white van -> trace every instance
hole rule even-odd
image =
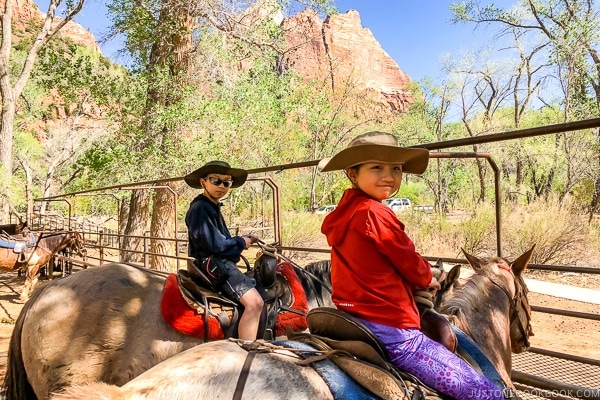
[[[383,204],[388,206],[389,207],[394,211],[399,211],[412,208],[412,203],[410,199],[406,198],[390,198],[382,201]]]

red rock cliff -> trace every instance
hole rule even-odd
[[[42,23],[46,13],[41,12],[36,4],[33,3],[33,0],[14,0],[13,9],[13,25],[17,28],[23,27],[26,22],[33,20],[37,20]],[[76,22],[71,21],[63,27],[59,33],[61,37],[70,39],[75,43],[92,49],[100,53],[99,47],[92,33]],[[57,16],[54,22],[55,26],[63,19]],[[14,39],[19,39],[19,34],[16,30],[14,33]]]
[[[287,50],[282,61],[285,68],[293,68],[302,75],[310,78],[322,80],[326,79],[334,90],[343,82],[351,82],[357,89],[366,91],[370,97],[379,102],[387,103],[392,110],[405,111],[407,106],[412,100],[405,88],[411,79],[384,50],[368,28],[362,28],[359,12],[350,9],[346,14],[331,15],[322,21],[314,10],[306,10],[283,21],[282,26],[285,32]]]

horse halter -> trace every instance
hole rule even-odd
[[[524,341],[524,345],[528,348],[530,347],[529,336],[532,331],[531,322],[531,312],[526,295],[524,291],[525,284],[522,277],[515,276],[510,266],[506,263],[504,261],[496,263],[499,268],[509,272],[512,277],[515,288],[515,294],[513,298],[507,289],[491,279],[489,280],[504,292],[510,301],[510,317],[511,325],[514,320],[518,325],[521,336]]]
[[[85,244],[84,239],[79,232],[72,232],[72,236],[70,242],[70,247],[75,253],[83,258],[84,265],[87,265],[87,249],[85,248]]]

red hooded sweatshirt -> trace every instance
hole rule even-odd
[[[338,308],[360,318],[373,322],[402,329],[415,328],[420,329],[419,315],[412,293],[416,288],[427,288],[432,278],[430,264],[417,253],[413,243],[404,232],[404,225],[390,208],[357,189],[347,189],[336,209],[326,216],[321,229],[332,249],[331,258],[332,299]]]

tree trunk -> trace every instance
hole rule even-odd
[[[26,179],[25,191],[26,197],[27,207],[26,212],[26,216],[25,220],[29,222],[32,221],[33,211],[33,193],[32,195],[33,187],[32,176],[31,169],[27,163],[23,160],[20,160],[20,163],[25,173]]]
[[[600,175],[597,175],[594,181],[594,187],[593,194],[589,209],[589,221],[591,222],[593,218],[594,213],[598,212],[600,205]],[[596,142],[597,146],[600,146],[600,129],[594,129],[595,133]],[[600,171],[600,153],[599,151],[597,161],[597,171]]]
[[[188,4],[177,1],[166,1],[161,11],[161,21],[178,28],[169,31],[166,37],[157,37],[152,48],[150,59],[149,72],[156,71],[168,70],[171,83],[168,87],[158,82],[150,82],[146,107],[146,115],[144,131],[153,135],[158,132],[151,132],[152,118],[156,107],[169,107],[181,101],[188,78],[192,41],[191,33],[193,28],[191,9]],[[171,190],[165,188],[157,189],[154,195],[152,218],[150,233],[152,237],[176,238],[175,226],[176,212],[176,196],[174,190],[175,184],[167,184]],[[162,240],[151,240],[151,249],[152,253],[175,255],[175,242]],[[159,270],[172,271],[175,265],[174,259],[157,256],[152,256],[151,268]],[[175,134],[176,128],[169,127],[165,123],[160,131],[159,141],[163,142],[171,135]]]
[[[119,248],[124,248],[124,239],[123,235],[125,234],[127,228],[129,212],[130,202],[126,202],[125,199],[120,200],[119,219],[118,227],[119,241]],[[121,253],[120,257],[123,258],[123,253]]]
[[[480,189],[480,193],[478,201],[478,203],[484,203],[485,201],[486,193],[485,176],[485,172],[483,164],[481,161],[481,159],[477,158],[476,161],[478,172],[479,183]],[[473,150],[476,154],[478,150],[478,145],[473,145]]]
[[[153,210],[150,230],[152,238],[169,238],[176,239],[175,224],[176,214],[176,204],[177,198],[175,188],[177,184],[170,182],[166,185],[170,188],[159,188],[154,191],[153,200]],[[150,250],[151,253],[174,256],[176,243],[172,240],[151,239]],[[163,271],[171,272],[175,272],[177,268],[176,260],[171,258],[156,256],[151,256],[150,268]]]
[[[134,251],[144,252],[144,239],[143,237],[148,226],[150,201],[150,191],[140,189],[133,191],[130,201],[130,210],[128,222],[124,233],[123,244],[123,250],[121,253],[121,261],[143,261],[143,254],[131,252]]]

